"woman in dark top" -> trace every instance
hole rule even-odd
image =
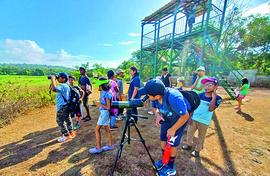
[[[131,66],[133,67],[130,67],[130,73],[132,77],[128,91],[128,99],[131,100],[136,98],[140,98],[138,94],[138,90],[140,87],[140,80],[138,71],[136,67],[135,66]],[[127,113],[132,114],[136,114],[137,116],[138,112],[136,107],[135,107],[133,108],[131,109],[133,110],[128,110]],[[135,122],[137,122],[137,118],[135,116],[134,118]]]

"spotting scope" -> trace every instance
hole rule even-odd
[[[111,108],[130,108],[139,107],[143,107],[143,103],[150,97],[146,95],[147,96],[145,96],[141,99],[133,99],[129,101],[112,101],[111,106]]]

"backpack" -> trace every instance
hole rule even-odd
[[[75,110],[79,103],[80,95],[79,90],[74,87],[69,86],[70,90],[70,96],[68,101],[62,94],[62,96],[63,98],[66,103],[67,103],[69,112],[75,112]]]
[[[196,93],[193,91],[179,90],[182,94],[184,98],[186,98],[189,103],[191,108],[191,109],[187,111],[190,113],[191,113],[195,110],[197,109],[200,104],[200,98],[197,93]],[[170,93],[169,95],[169,91],[167,91],[167,94],[166,103],[170,111],[176,114],[177,114],[169,105],[169,98],[168,100]]]

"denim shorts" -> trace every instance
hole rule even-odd
[[[108,126],[110,123],[110,112],[107,110],[100,110],[100,115],[98,120],[97,125],[102,126]]]

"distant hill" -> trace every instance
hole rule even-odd
[[[21,75],[38,76],[42,76],[60,72],[65,72],[69,73],[74,69],[70,68],[61,66],[53,66],[34,64],[0,64],[0,75]]]
[[[55,69],[61,69],[68,70],[72,70],[72,68],[70,68],[62,66],[50,66],[46,65],[34,64],[1,64],[0,62],[0,67],[4,66],[8,66],[20,68],[32,68],[30,69],[35,68],[40,68]]]

